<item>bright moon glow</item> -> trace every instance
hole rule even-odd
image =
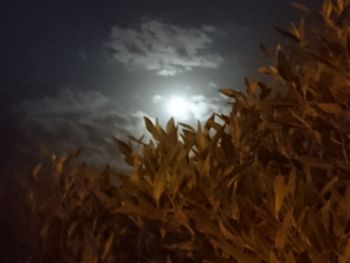
[[[191,103],[190,103],[185,99],[181,97],[171,97],[167,104],[167,109],[170,115],[175,118],[183,119],[187,119],[190,117],[191,111]]]

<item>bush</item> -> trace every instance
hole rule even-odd
[[[154,139],[147,142],[130,137],[129,143],[115,140],[133,171],[126,175],[116,173],[107,168],[101,173],[85,166],[79,166],[71,162],[71,155],[54,158],[53,164],[38,165],[32,172],[31,189],[28,193],[31,241],[27,262],[254,262],[349,262],[350,258],[350,100],[350,2],[346,0],[331,1],[325,0],[320,14],[316,14],[317,26],[307,26],[302,18],[300,25],[292,25],[290,31],[278,30],[290,39],[289,47],[277,47],[270,66],[260,68],[259,73],[269,75],[268,81],[264,82],[253,79],[245,79],[246,93],[230,89],[220,90],[223,94],[232,98],[232,109],[229,115],[213,114],[206,122],[195,128],[169,120],[165,128],[145,118],[145,125]],[[304,5],[293,4],[307,13],[311,13]]]

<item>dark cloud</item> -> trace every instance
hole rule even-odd
[[[111,39],[107,45],[114,53],[114,58],[130,70],[139,69],[155,72],[157,75],[168,76],[173,76],[181,72],[192,70],[194,68],[217,68],[223,60],[221,56],[210,50],[213,44],[213,40],[210,35],[215,32],[215,28],[211,26],[204,26],[200,28],[190,27],[192,28],[184,28],[177,26],[156,21],[143,21],[138,29],[130,28],[122,28],[118,26],[113,26],[111,34]]]
[[[143,117],[147,115],[141,111],[130,113],[119,113],[114,101],[98,92],[74,92],[70,90],[64,90],[55,97],[49,97],[27,100],[22,103],[22,107],[24,114],[21,125],[25,131],[30,140],[46,147],[51,151],[55,153],[64,153],[81,146],[83,150],[81,158],[95,165],[102,165],[109,163],[113,166],[120,168],[126,168],[112,139],[113,136],[125,140],[127,135],[131,134],[137,137],[141,137],[145,132]]]

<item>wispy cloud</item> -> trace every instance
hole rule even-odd
[[[165,76],[173,76],[179,73],[192,70],[194,68],[217,68],[223,60],[221,56],[212,51],[213,39],[209,36],[217,30],[211,26],[204,26],[200,28],[184,28],[174,25],[164,23],[157,21],[146,21],[141,23],[140,28],[122,28],[116,25],[112,29],[111,38],[107,45],[114,53],[114,58],[124,65],[127,68],[131,70],[140,69],[154,72],[158,75]]]
[[[25,114],[22,119],[22,127],[31,140],[47,147],[52,151],[57,153],[61,153],[69,151],[81,146],[83,149],[82,158],[94,164],[99,165],[109,163],[118,167],[124,166],[119,153],[112,139],[113,135],[118,138],[125,139],[127,135],[131,134],[136,137],[141,136],[146,132],[143,117],[147,115],[140,111],[129,113],[121,113],[117,111],[115,103],[110,99],[102,94],[97,92],[74,92],[70,90],[64,90],[55,97],[48,97],[37,99],[27,100],[23,102],[22,107]]]
[[[108,163],[115,167],[123,169],[127,167],[113,141],[113,136],[123,140],[127,140],[127,135],[132,135],[139,138],[144,134],[146,139],[151,138],[145,129],[144,120],[144,116],[153,119],[142,111],[138,111],[127,113],[118,111],[116,103],[113,99],[102,94],[102,93],[90,91],[86,92],[77,92],[70,90],[63,90],[57,96],[40,98],[25,100],[22,104],[23,113],[21,126],[29,140],[34,143],[34,147],[41,145],[45,146],[53,153],[65,153],[80,147],[84,148],[80,158],[95,165],[104,165]],[[225,99],[220,97],[207,97],[200,95],[187,98],[191,106],[189,124],[194,124],[196,120],[205,121],[213,112],[220,113],[227,111],[227,105]],[[160,108],[162,103],[166,103],[167,97],[159,95],[155,95],[152,100]]]

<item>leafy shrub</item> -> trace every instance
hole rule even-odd
[[[269,75],[267,83],[253,79],[245,79],[246,93],[230,89],[222,89],[222,93],[232,98],[232,109],[229,115],[213,114],[206,122],[195,128],[169,120],[165,128],[145,118],[145,125],[154,139],[147,142],[130,137],[129,143],[115,140],[132,170],[128,175],[116,173],[107,168],[102,174],[85,166],[78,166],[71,162],[71,155],[54,158],[53,163],[35,167],[28,197],[32,245],[28,262],[270,262],[350,262],[350,100],[350,2],[346,0],[331,1],[325,0],[320,14],[316,14],[319,23],[315,27],[307,26],[302,18],[299,25],[292,25],[290,31],[278,30],[290,39],[290,45],[283,48],[278,46],[269,66],[260,68],[259,73]],[[303,5],[293,4],[307,13],[312,13]]]

